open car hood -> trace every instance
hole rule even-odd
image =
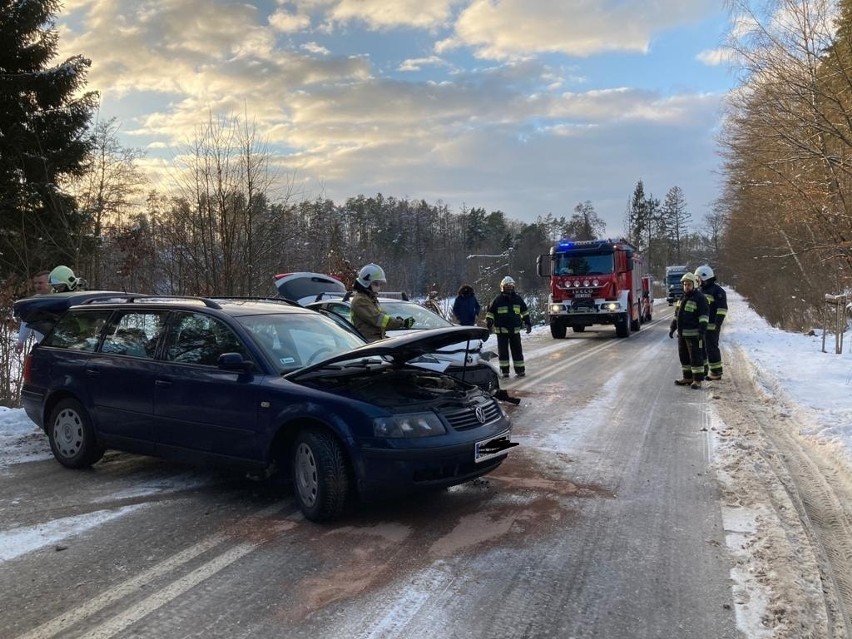
[[[331,276],[315,272],[294,272],[290,273],[278,274],[274,276],[275,285],[278,291],[279,297],[296,302],[303,306],[311,302],[321,299],[324,293],[328,293],[343,296],[347,291],[346,287],[342,282]]]
[[[46,334],[51,330],[60,317],[69,307],[87,302],[96,299],[123,299],[129,296],[139,296],[139,294],[115,291],[73,291],[69,292],[45,294],[21,299],[14,302],[13,313],[30,327],[39,333]]]
[[[285,375],[284,378],[295,381],[302,376],[337,362],[377,356],[389,356],[398,366],[424,355],[431,354],[443,347],[465,341],[473,342],[472,349],[480,346],[480,341],[488,336],[488,330],[480,327],[460,326],[451,327],[415,332],[413,334],[379,340],[324,360]]]

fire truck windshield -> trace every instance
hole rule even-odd
[[[553,274],[558,275],[598,275],[609,274],[614,271],[613,257],[613,253],[601,254],[586,254],[572,252],[571,254],[559,253],[554,256],[553,270]]]

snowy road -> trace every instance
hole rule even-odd
[[[667,312],[658,307],[656,321],[624,341],[605,328],[555,341],[542,329],[525,339],[528,378],[510,381],[509,391],[523,400],[512,412],[518,446],[498,471],[481,481],[437,494],[365,507],[344,521],[326,527],[303,521],[291,499],[264,485],[237,477],[114,452],[88,472],[71,472],[46,457],[47,444],[36,440],[30,462],[0,466],[0,637],[348,637],[595,637],[849,637],[850,555],[850,485],[788,431],[775,428],[781,408],[761,399],[751,388],[753,376],[741,354],[730,353],[726,380],[698,391],[671,384],[678,371],[674,343],[667,338]]]

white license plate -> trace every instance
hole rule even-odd
[[[516,445],[510,442],[510,431],[507,431],[483,441],[475,443],[474,461],[478,463],[499,456],[507,454],[508,449]]]

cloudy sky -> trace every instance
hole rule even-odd
[[[719,188],[717,135],[724,95],[735,82],[720,50],[730,22],[719,0],[265,0],[234,2],[223,0],[66,0],[58,19],[62,57],[79,53],[92,59],[88,88],[101,92],[100,119],[116,118],[121,126],[121,143],[144,151],[148,170],[167,170],[208,117],[236,115],[251,122],[266,142],[282,181],[292,181],[298,199],[328,197],[338,203],[359,194],[442,201],[455,213],[472,206],[504,211],[511,218],[531,222],[540,214],[570,215],[577,203],[590,200],[613,236],[622,232],[627,201],[640,178],[647,192],[661,199],[673,185],[682,188],[695,226],[701,223]]]

